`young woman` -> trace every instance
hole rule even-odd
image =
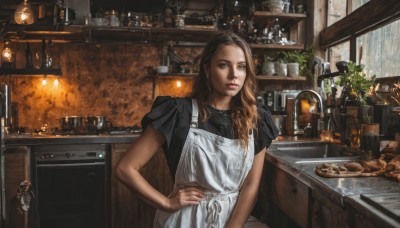
[[[254,67],[250,48],[244,40],[232,32],[217,34],[205,47],[201,58],[199,75],[195,79],[191,96],[183,98],[157,97],[151,110],[142,120],[143,133],[127,152],[117,167],[117,176],[144,200],[158,209],[154,222],[154,227],[190,228],[219,227],[266,227],[250,215],[256,200],[264,162],[265,153],[274,138],[278,135],[278,131],[272,121],[270,112],[256,105]],[[174,188],[169,196],[165,196],[151,186],[141,175],[139,171],[159,149],[163,147],[171,173],[174,178]]]

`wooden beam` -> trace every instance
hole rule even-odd
[[[352,36],[359,35],[380,27],[399,18],[400,18],[400,0],[371,0],[347,16],[328,27],[321,32],[320,37],[320,45],[325,48],[341,43],[350,39]]]

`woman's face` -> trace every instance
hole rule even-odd
[[[213,95],[214,99],[218,99],[231,98],[235,96],[241,89],[243,85],[246,78],[246,62],[245,55],[243,51],[239,46],[233,45],[223,45],[216,51],[211,60],[211,66],[205,69],[211,79],[211,83],[213,87]]]

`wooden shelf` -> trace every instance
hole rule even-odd
[[[30,69],[25,69],[5,68],[0,68],[0,74],[5,75],[17,75],[36,76],[41,76],[46,75],[46,76],[50,75],[54,76],[58,76],[62,75],[61,69],[56,68],[46,69],[38,69],[34,68]]]
[[[305,76],[293,77],[277,76],[269,76],[259,75],[255,77],[257,78],[255,79],[259,80],[263,80],[278,81],[305,81],[307,80]]]
[[[305,46],[302,44],[291,45],[273,44],[249,44],[251,48],[258,49],[269,49],[286,50],[304,50]]]
[[[167,80],[174,79],[191,79],[197,76],[199,74],[195,73],[167,73],[165,74],[158,74],[153,77],[156,79],[169,79]]]
[[[55,42],[63,43],[64,42],[100,42],[104,41],[111,42],[127,42],[152,43],[162,41],[166,39],[191,42],[208,42],[210,37],[218,32],[217,28],[207,28],[190,26],[184,29],[152,27],[131,27],[125,26],[121,27],[105,26],[66,25],[59,28],[55,28],[51,26],[43,27],[12,25],[6,25],[4,31],[5,39],[15,42],[41,42],[42,39],[51,39]]]
[[[300,21],[305,19],[307,16],[306,14],[294,13],[274,13],[266,11],[255,11],[252,17],[255,23],[265,22],[265,19],[271,19],[278,18],[280,22],[281,23],[286,26],[286,25],[296,23]]]
[[[299,28],[299,22],[305,20],[307,17],[307,15],[302,13],[276,13],[265,11],[255,11],[251,18],[255,22],[256,27],[260,27],[270,26],[273,21],[278,17],[280,28],[285,28],[288,33],[287,39],[298,43],[294,45],[270,44],[250,44],[251,48],[265,49],[288,50],[304,50],[305,46],[304,44],[305,40],[300,37]]]

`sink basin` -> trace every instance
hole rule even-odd
[[[296,160],[296,163],[321,161],[325,162],[329,161],[330,162],[338,160],[349,160],[355,158],[348,155],[348,148],[343,145],[339,144],[320,142],[316,142],[283,142],[272,144],[268,151],[275,156],[289,158],[292,160]]]

